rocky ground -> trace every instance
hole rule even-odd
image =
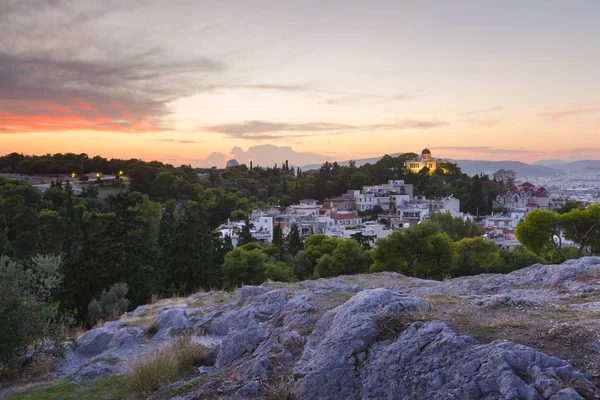
[[[128,362],[167,345],[183,335],[208,348],[212,365],[199,366],[184,379],[159,389],[151,395],[151,399],[228,399],[232,398],[305,399],[600,399],[600,257],[589,257],[551,266],[536,265],[505,275],[486,275],[458,278],[440,282],[415,279],[392,273],[347,276],[288,284],[272,282],[257,286],[245,286],[236,291],[199,293],[186,298],[167,299],[138,308],[115,321],[87,332],[68,350],[66,358],[56,363],[54,377],[63,381],[89,387],[127,373]]]

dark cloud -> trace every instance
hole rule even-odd
[[[258,120],[216,125],[212,126],[204,127],[203,130],[210,132],[220,133],[233,138],[241,138],[259,140],[306,136],[325,135],[337,135],[344,131],[353,131],[360,130],[364,131],[381,130],[406,129],[428,129],[447,125],[447,123],[442,121],[426,120],[404,119],[391,124],[353,125],[323,122],[291,123],[264,121]]]
[[[92,33],[96,25],[90,23],[108,14],[140,7],[135,1],[74,2],[57,0],[34,0],[26,2],[11,0],[4,0],[0,6],[0,124],[5,132],[80,130],[78,129],[141,132],[165,129],[163,117],[168,112],[166,104],[178,98],[212,88],[205,82],[229,69],[223,61],[197,55],[176,55],[167,48],[140,37],[116,37],[109,31],[100,35]]]
[[[587,108],[581,108],[562,111],[546,112],[538,114],[539,117],[557,122],[558,122],[565,118],[577,115],[598,112],[600,112],[600,107],[589,107]]]
[[[476,109],[466,112],[461,113],[460,115],[473,115],[491,112],[498,111],[506,109],[506,107],[499,105],[498,106],[490,108],[480,109]]]
[[[443,146],[441,147],[436,147],[435,150],[447,150],[465,152],[474,152],[490,154],[525,154],[540,153],[534,150],[514,149],[505,149],[497,148],[489,146]]]

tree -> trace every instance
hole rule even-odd
[[[577,258],[581,257],[585,249],[592,248],[600,249],[600,205],[593,205],[584,210],[573,209],[567,213],[563,214],[560,218],[564,230],[564,234],[567,239],[571,240],[579,245],[577,252]]]
[[[516,229],[516,235],[518,240],[529,250],[539,255],[554,248],[559,254],[564,255],[562,249],[562,226],[559,214],[550,211],[542,210],[532,210],[518,225]]]
[[[364,273],[368,272],[371,261],[370,257],[361,245],[354,240],[350,239],[337,239],[337,245],[334,251],[330,254],[326,254],[320,257],[315,267],[315,273],[320,277],[333,277],[345,274],[351,274]]]
[[[458,255],[458,268],[455,272],[457,276],[474,275],[491,270],[501,256],[497,251],[495,242],[486,240],[480,237],[474,238],[465,238],[455,243]]]
[[[214,232],[207,223],[206,213],[201,203],[193,201],[187,201],[182,211],[182,215],[177,216],[178,222],[174,223],[174,218],[168,215],[171,211],[166,209],[161,226],[169,232],[172,240],[163,242],[162,254],[164,277],[162,285],[168,291],[188,291],[202,288],[206,290],[219,285],[221,277],[220,264],[218,264],[220,242]],[[172,230],[168,227],[173,224]]]
[[[394,231],[391,235],[385,238],[378,239],[372,254],[374,262],[370,269],[371,272],[394,271],[402,273],[406,275],[410,274],[422,277],[440,279],[453,273],[456,266],[456,250],[451,240],[446,233],[442,232],[438,224],[431,222],[423,222],[416,226],[406,229]]]
[[[259,285],[265,281],[266,266],[268,258],[260,246],[254,243],[250,243],[236,248],[228,253],[224,258],[223,271],[223,284],[228,288],[245,284]]]
[[[128,290],[127,284],[121,282],[111,285],[108,291],[103,290],[98,298],[95,298],[89,303],[87,316],[89,325],[95,325],[99,320],[106,321],[111,320],[125,312],[126,312],[130,304],[129,300],[126,297]]]
[[[284,241],[283,232],[280,224],[278,223],[273,229],[273,239],[272,243],[276,248],[277,249],[277,253],[276,257],[278,261],[282,261],[285,255]]]
[[[539,263],[544,263],[544,260],[539,256],[522,246],[519,246],[513,249],[501,249],[497,250],[499,257],[495,264],[488,267],[485,272],[490,273],[509,273],[513,271]]]
[[[4,256],[0,256],[0,329],[0,364],[4,367],[13,367],[19,362],[19,358],[27,351],[29,358],[44,354],[58,355],[62,353],[65,344],[71,333],[69,328],[72,323],[71,319],[58,313],[58,308],[53,303],[51,292],[58,287],[62,280],[60,272],[61,259],[57,257],[42,257],[31,260],[29,268]],[[47,346],[48,340],[53,346]]]
[[[580,209],[579,203],[574,201],[566,201],[564,205],[555,211],[560,214],[565,214],[571,211],[576,209]]]
[[[239,240],[238,245],[244,245],[250,243],[254,241],[253,235],[252,237],[251,229],[254,228],[254,225],[250,220],[248,215],[246,215],[244,225],[243,225],[239,235]]]
[[[342,239],[328,236],[324,234],[314,234],[307,238],[306,242],[304,244],[306,257],[308,258],[313,265],[316,265],[321,257],[326,254],[331,254],[337,247],[338,241]]]
[[[284,259],[286,264],[292,267],[297,278],[301,280],[309,279],[313,276],[314,266],[313,264],[307,256],[305,251],[300,251],[294,256],[286,254]]]
[[[274,261],[266,264],[265,271],[265,277],[273,281],[286,282],[293,282],[297,281],[296,274],[295,276],[294,268],[290,266],[284,262],[280,261]]]
[[[302,239],[300,235],[298,225],[293,223],[289,232],[285,239],[285,248],[286,252],[292,255],[295,255],[304,248]]]
[[[355,240],[360,244],[362,245],[365,250],[369,250],[372,248],[375,241],[376,237],[375,235],[365,235],[361,232],[357,232],[357,233],[351,235],[350,237],[354,240]]]
[[[430,221],[439,224],[441,231],[446,233],[455,242],[465,238],[471,238],[483,235],[483,232],[475,222],[463,219],[459,217],[453,217],[449,212],[435,212],[430,217]]]

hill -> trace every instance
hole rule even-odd
[[[519,178],[533,177],[556,176],[564,173],[564,170],[555,165],[551,166],[534,165],[516,161],[498,161],[476,160],[464,160],[444,159],[444,160],[455,163],[461,168],[463,172],[469,175],[484,174],[491,174],[501,169],[510,169],[516,172]],[[372,164],[378,161],[382,157],[369,158],[353,160],[358,167],[368,163]],[[319,169],[321,164],[313,164],[302,167],[303,170]],[[349,161],[341,161],[337,164],[344,165],[348,165]],[[394,153],[389,156],[396,157],[404,153]]]
[[[131,387],[133,378],[144,395],[153,399],[238,398],[275,399],[438,399],[442,398],[531,399],[591,399],[600,397],[600,347],[597,327],[600,322],[600,257],[590,257],[555,265],[534,265],[506,275],[490,274],[439,281],[421,280],[390,272],[347,276],[288,284],[271,282],[258,286],[245,286],[236,291],[199,293],[185,298],[166,299],[141,307],[80,336],[65,358],[56,364],[58,379],[54,384],[27,392],[27,399],[53,398],[48,393],[73,393],[77,399],[95,398],[97,387],[109,387],[115,397],[126,397],[123,386]],[[161,381],[149,381],[151,374],[139,372],[140,363],[155,373],[161,373],[157,366],[191,346],[201,350],[201,356],[191,359],[196,368],[183,369]],[[179,344],[182,337],[188,337],[185,347]]]

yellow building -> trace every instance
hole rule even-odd
[[[425,148],[422,152],[420,157],[415,160],[407,160],[405,163],[406,167],[413,173],[417,173],[426,167],[432,172],[437,169],[438,160],[431,158],[431,152],[429,149]]]

